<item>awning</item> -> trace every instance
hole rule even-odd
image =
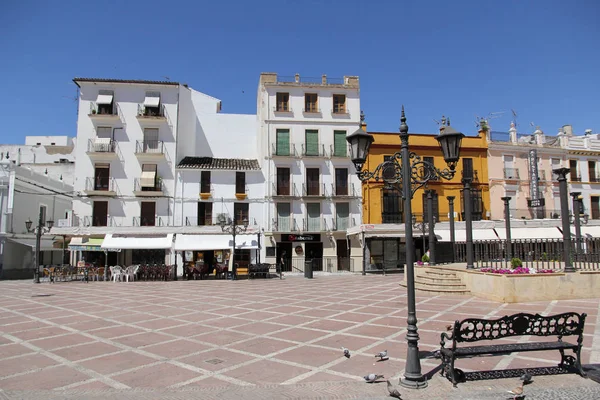
[[[102,249],[110,248],[115,249],[167,249],[172,248],[173,234],[159,235],[130,236],[124,235],[107,234],[104,239],[101,245]]]
[[[252,235],[236,235],[236,249],[258,249],[258,239],[256,234]],[[231,238],[229,247],[233,247],[233,237],[229,236]]]
[[[104,251],[113,252],[120,252],[120,249],[102,248],[101,246],[105,238],[93,238],[77,237],[73,237],[68,247],[70,251],[93,251],[106,252]]]
[[[144,104],[144,106],[149,107],[158,107],[160,103],[160,94],[158,93],[147,93],[145,97]]]
[[[557,227],[538,227],[534,228],[511,228],[511,240],[528,240],[535,239],[539,240],[548,239],[562,239],[562,234]],[[501,240],[506,240],[506,232],[505,228],[501,227],[496,227],[495,229],[498,235]]]
[[[596,238],[600,238],[600,226],[588,226],[582,225],[581,228],[581,234],[583,238],[589,239]],[[572,238],[575,238],[575,227],[571,225],[571,230]]]
[[[155,184],[156,171],[142,171],[140,182],[141,183],[141,187],[148,187],[152,188],[156,185]]]
[[[473,229],[472,239],[475,242],[481,241],[498,240],[498,238],[493,229]],[[439,241],[444,242],[450,242],[450,230],[435,230],[435,233]],[[466,231],[458,228],[455,232],[455,242],[466,242]]]
[[[62,248],[58,248],[54,247],[54,240],[49,238],[48,239],[42,238],[40,242],[40,251],[62,251]],[[20,238],[7,238],[11,241],[15,243],[29,247],[34,249],[36,245],[36,239]]]
[[[233,244],[229,244],[233,237],[231,235],[187,234],[177,234],[176,236],[174,249],[177,251],[196,250],[220,250],[232,248]],[[236,247],[240,248],[238,245],[236,239]]]
[[[111,104],[113,101],[113,95],[111,94],[99,94],[96,101],[97,104]]]

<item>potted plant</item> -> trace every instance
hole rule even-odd
[[[426,254],[424,254],[421,259],[422,264],[427,265],[428,265],[429,261],[429,256]]]
[[[523,264],[521,259],[519,258],[512,258],[511,261],[511,266],[513,269],[516,268],[522,267]]]
[[[97,110],[96,109],[92,109],[91,113],[95,115],[96,113],[97,115]]]

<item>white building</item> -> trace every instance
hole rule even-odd
[[[347,241],[346,230],[361,223],[361,186],[349,156],[346,136],[358,129],[360,121],[359,77],[346,76],[341,79],[331,79],[324,75],[320,78],[282,77],[274,73],[261,73],[257,101],[259,158],[267,182],[264,214],[267,222],[265,239],[267,262],[284,259],[287,269],[294,271],[303,270],[306,259],[313,259],[313,269],[330,271],[343,270],[362,270],[362,250],[357,240]]]
[[[35,172],[3,157],[0,163],[0,278],[8,279],[33,278],[32,258],[35,247],[35,233],[27,232],[26,221],[32,221],[32,228],[37,227],[41,211],[43,225],[50,220],[55,224],[66,225],[71,217],[71,199],[73,188],[65,182],[54,179],[46,175]],[[51,235],[44,235],[41,240],[39,264],[43,265],[48,264],[59,264],[63,262],[63,237]]]

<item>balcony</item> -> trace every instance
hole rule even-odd
[[[295,183],[287,185],[278,185],[275,181],[272,185],[273,197],[277,198],[281,198],[300,197]]]
[[[138,197],[151,197],[162,196],[164,191],[163,188],[163,184],[162,180],[157,179],[153,182],[147,182],[142,178],[134,178],[134,195]]]
[[[401,212],[384,212],[386,211],[382,212],[382,222],[383,224],[390,223],[399,224],[404,222],[403,213]]]
[[[117,143],[115,140],[108,138],[95,138],[93,139],[89,139],[86,154],[92,159],[100,161],[104,160],[109,161],[117,158],[116,147],[117,149]]]
[[[165,158],[164,150],[164,142],[159,140],[145,140],[141,141],[137,140],[136,143],[136,148],[135,153],[139,160],[160,160]]]
[[[162,122],[167,121],[165,105],[161,104],[157,107],[149,107],[142,104],[138,104],[137,118],[140,123],[145,123]]]
[[[204,218],[196,216],[197,217],[186,217],[186,221],[185,225],[188,226],[209,226],[218,225],[218,221],[216,221],[216,216],[214,219],[212,216],[208,215],[204,217]]]
[[[295,232],[299,231],[298,227],[295,220],[291,217],[276,217],[278,218],[273,218],[272,223],[272,232]]]
[[[600,182],[600,175],[594,172],[595,171],[590,171],[589,182],[594,183],[596,183]]]
[[[87,177],[85,183],[85,187],[84,192],[89,196],[97,196],[112,197],[116,196],[116,185],[115,181],[113,177],[104,177],[98,176],[96,177]]]
[[[293,109],[287,105],[288,106],[280,107],[273,107],[273,111],[275,115],[289,116],[293,116]]]
[[[460,172],[463,179],[466,178],[472,178],[472,182],[477,182],[479,181],[478,176],[478,172],[477,170],[473,170],[471,171],[467,170],[467,171],[464,170]]]
[[[141,217],[133,217],[133,225],[131,225],[135,227],[144,226],[169,226],[167,217],[160,217],[162,216],[154,217],[143,217],[139,216]]]
[[[315,198],[320,197],[326,197],[326,188],[325,184],[311,183],[307,184],[303,182],[302,189],[302,196],[305,197]]]
[[[200,193],[199,195],[201,199],[206,200],[212,197],[213,193],[213,189],[211,184],[201,183]]]
[[[302,221],[302,231],[304,232],[319,233],[323,231],[324,231],[325,220],[321,218],[303,218]]]
[[[582,182],[581,175],[571,173],[569,176],[571,182]]]
[[[356,222],[355,218],[349,217],[345,220],[343,219],[339,219],[335,217],[331,219],[331,230],[334,231],[346,231],[347,229],[356,225]]]
[[[295,158],[299,157],[295,144],[290,144],[287,146],[278,146],[274,143],[272,143],[271,152],[271,157],[275,158],[276,157],[288,158],[289,157]]]
[[[338,149],[337,152],[334,146],[335,145],[330,145],[329,159],[330,158],[349,158],[350,156],[350,149],[349,145],[345,145],[343,152]]]
[[[320,108],[314,107],[310,107],[308,108],[304,108],[302,111],[305,116],[315,117],[319,117],[322,115],[321,110]]]
[[[515,168],[504,168],[504,179],[511,180],[519,180],[520,178],[519,174],[519,170]]]
[[[92,216],[84,216],[81,218],[79,220],[83,227],[113,227],[117,226],[113,217],[106,215],[94,215]]]
[[[333,184],[331,184],[331,195],[334,197],[338,197],[353,198],[360,197],[360,192],[356,189],[354,183],[349,186],[340,186]]]
[[[317,146],[317,149],[313,150],[312,149],[308,149],[306,145],[302,143],[301,148],[301,153],[303,157],[326,157],[325,146],[322,144]]]
[[[93,121],[100,122],[112,122],[120,120],[119,112],[118,108],[114,102],[110,104],[98,104],[95,102],[90,102],[90,110],[88,115]]]

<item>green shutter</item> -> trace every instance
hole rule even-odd
[[[318,148],[319,144],[318,139],[318,130],[305,130],[305,136],[306,154],[304,155],[311,156],[319,156]]]
[[[317,232],[321,232],[320,215],[321,212],[320,207],[320,203],[307,203],[308,227],[307,225],[308,231]]]
[[[290,144],[289,129],[278,129],[276,132],[276,155],[285,156],[290,156]]]
[[[277,203],[277,226],[279,231],[283,232],[287,232],[291,231],[290,226],[290,214],[291,214],[290,210],[291,208],[289,203]]]
[[[336,203],[336,224],[337,230],[347,230],[348,226],[349,216],[349,203]]]
[[[334,131],[334,156],[339,157],[346,157],[347,155],[347,150],[346,131]]]

